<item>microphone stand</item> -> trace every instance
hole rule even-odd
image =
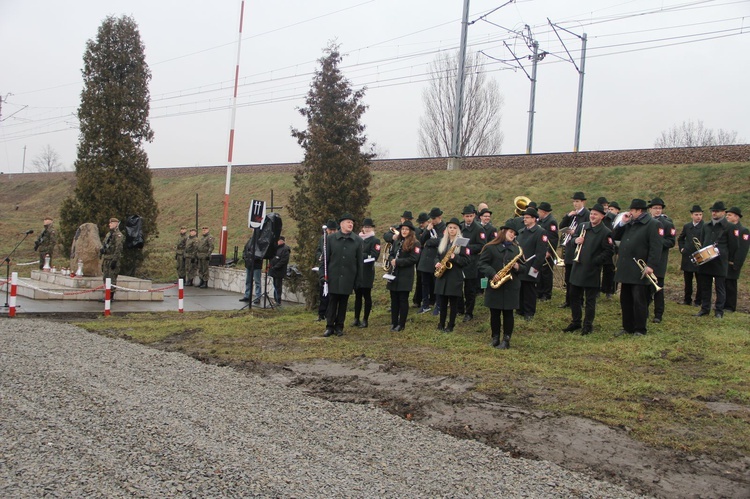
[[[16,245],[12,251],[6,256],[2,262],[2,264],[6,264],[6,299],[5,304],[3,308],[9,308],[9,293],[11,285],[10,282],[10,259],[17,249],[25,240],[28,237],[29,233],[28,231],[24,236]]]

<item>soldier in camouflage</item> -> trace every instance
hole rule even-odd
[[[53,225],[53,221],[51,217],[46,217],[43,219],[44,229],[40,235],[36,240],[34,246],[35,251],[38,251],[39,255],[39,270],[43,269],[46,255],[49,254],[51,260],[53,256],[53,252],[57,241],[57,236],[56,231]]]
[[[188,237],[187,232],[187,227],[183,225],[180,229],[176,247],[175,260],[176,258],[176,267],[178,279],[182,279],[185,280],[186,274],[185,249]]]
[[[185,275],[185,286],[193,286],[193,282],[195,277],[198,266],[197,263],[197,250],[198,246],[197,229],[192,227],[189,231],[189,236],[186,241],[184,256],[185,266],[186,266]]]
[[[117,280],[120,270],[120,265],[123,249],[124,239],[123,235],[119,230],[119,220],[116,218],[110,218],[109,223],[109,231],[105,237],[100,252],[102,256],[102,265],[103,279],[105,283],[107,278],[111,278],[111,284],[116,285]],[[113,289],[110,295],[114,296],[115,290]]]
[[[198,262],[198,271],[200,279],[200,288],[208,288],[209,272],[209,265],[210,257],[213,252],[214,246],[214,239],[209,232],[209,227],[205,226],[202,229],[202,236],[199,241],[196,254]]]

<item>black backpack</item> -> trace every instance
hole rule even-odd
[[[127,218],[125,222],[125,237],[126,235],[125,246],[128,249],[141,249],[144,245],[144,241],[142,229],[142,218],[137,215],[132,215]]]

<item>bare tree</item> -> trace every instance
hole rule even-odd
[[[63,170],[63,166],[59,155],[50,145],[46,145],[40,154],[35,157],[32,162],[33,169],[38,172],[54,172]]]
[[[685,147],[713,146],[718,145],[730,145],[738,143],[738,135],[737,131],[733,131],[718,129],[715,133],[713,129],[706,128],[701,120],[695,122],[688,120],[679,125],[674,125],[668,130],[661,132],[661,136],[654,142],[654,147],[659,148]]]
[[[504,136],[500,128],[504,100],[496,81],[488,77],[478,55],[468,54],[466,60],[463,113],[459,152],[461,156],[487,155],[500,153]],[[456,79],[458,68],[458,55],[442,53],[430,64],[431,80],[428,88],[423,91],[423,100],[425,113],[420,120],[419,141],[420,153],[425,156],[444,157],[450,154],[456,95]]]

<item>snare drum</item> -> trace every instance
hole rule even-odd
[[[714,245],[710,245],[702,248],[693,253],[690,258],[693,263],[697,265],[702,265],[718,257],[720,253],[718,248]]]

